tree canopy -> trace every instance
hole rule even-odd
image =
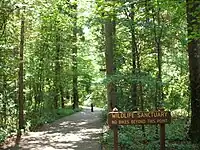
[[[200,140],[200,97],[199,93],[200,81],[200,61],[199,57],[200,53],[200,44],[199,35],[200,27],[199,8],[200,2],[191,0],[177,0],[173,1],[169,0],[137,0],[133,1],[127,0],[63,0],[0,0],[0,102],[0,142],[4,140],[10,133],[25,130],[33,129],[37,126],[46,123],[62,109],[70,107],[77,110],[81,104],[90,106],[91,103],[98,107],[103,107],[110,111],[115,107],[122,111],[147,110],[155,110],[161,107],[171,111],[180,109],[186,112],[191,124],[189,135],[193,143],[198,143]]]

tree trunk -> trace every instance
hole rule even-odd
[[[57,33],[56,42],[56,50],[55,65],[55,75],[54,84],[55,88],[54,103],[54,107],[56,110],[59,106],[58,107],[59,103],[59,98],[60,84],[61,84],[60,79],[61,81],[60,74],[60,70],[61,72],[60,67],[60,37],[59,33]]]
[[[77,48],[78,50],[76,43],[77,45],[77,4],[75,4],[77,3],[73,4],[72,8],[74,12],[72,13],[74,13],[73,18],[74,23],[73,32],[73,40],[72,55],[72,65],[73,77],[72,81],[73,79],[73,91],[72,89],[73,93],[73,109],[75,109],[79,107],[78,88],[78,82],[77,67]]]
[[[7,103],[6,105],[7,101],[7,91],[6,93],[7,89],[6,91],[7,87],[6,80],[6,76],[4,73],[3,78],[3,97],[2,101],[3,105],[2,103],[3,107],[3,111],[2,109],[3,113],[2,111],[3,123],[3,127],[6,127],[7,121]]]
[[[106,66],[106,73],[107,77],[111,77],[114,73],[115,71],[114,60],[114,56],[115,40],[115,22],[112,15],[108,14],[107,19],[106,17],[105,28],[105,48]],[[116,107],[117,102],[116,99],[116,86],[111,80],[107,85],[107,90],[108,106],[108,110],[111,111],[112,111],[113,108]]]
[[[163,27],[161,26],[160,19],[160,5],[158,1],[157,3],[157,7],[158,7],[156,11],[154,10],[153,9],[154,15],[153,14],[154,26],[154,35],[155,43],[155,47],[157,54],[157,65],[158,69],[156,85],[156,92],[155,105],[156,110],[158,108],[156,107],[161,107],[163,104],[163,100],[162,95],[163,91],[162,82],[162,54],[161,43],[162,33],[162,29]]]
[[[25,25],[24,21],[24,17],[23,15],[21,21],[21,25],[20,42],[20,54],[19,67],[19,71],[18,75],[19,79],[18,84],[19,89],[18,94],[19,110],[19,123],[18,132],[17,136],[18,134],[18,139],[20,138],[21,134],[21,130],[24,129],[24,98],[23,91],[24,87],[23,78],[23,67],[24,59],[23,61],[24,45],[24,23]]]
[[[189,133],[192,143],[196,143],[200,142],[200,94],[200,37],[199,39],[200,23],[199,19],[200,13],[199,9],[200,7],[200,1],[186,0],[187,6],[187,13],[188,33],[188,44],[189,64],[189,70],[190,74],[189,78],[190,80],[191,100],[191,124]]]
[[[44,70],[43,72],[44,68],[44,59],[43,55],[40,59],[39,64],[39,68],[38,75],[39,79],[38,86],[38,90],[37,95],[38,95],[37,99],[38,103],[39,114],[40,116],[43,112],[43,107],[42,109],[43,105],[43,101],[44,93],[43,91],[44,87]]]
[[[63,88],[64,87],[60,86],[60,90],[61,100],[61,107],[64,108],[65,106],[64,95]]]
[[[143,90],[143,86],[141,80],[139,82],[138,98],[139,100],[137,101],[141,103],[140,104],[141,111],[144,111],[144,103]],[[140,75],[141,74],[141,70],[140,55],[141,54],[138,50],[140,49],[137,49],[136,52],[136,56],[137,62],[136,60],[137,64],[138,74]],[[146,137],[145,131],[145,127],[143,124],[142,126],[143,136]]]
[[[136,62],[137,58],[136,60],[137,52],[137,46],[135,34],[134,15],[134,4],[131,4],[131,11],[130,15],[131,19],[131,41],[132,57],[132,73],[133,77],[136,76],[134,77],[138,76],[136,74]],[[132,82],[131,87],[131,92],[132,106],[135,111],[137,108],[136,109],[137,105],[137,85],[136,80]]]

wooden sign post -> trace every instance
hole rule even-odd
[[[171,115],[169,111],[164,111],[164,109],[161,109],[157,111],[148,111],[150,112],[142,111],[124,112],[118,112],[116,108],[114,108],[113,111],[108,113],[108,122],[109,126],[113,129],[114,133],[114,150],[118,150],[118,133],[117,126],[120,125],[133,125],[152,124],[160,124],[160,150],[165,150],[165,124],[171,122]]]
[[[114,150],[118,150],[118,125],[116,124],[111,127],[113,127],[114,137]],[[119,109],[115,108],[114,107],[113,112],[118,112],[118,110]]]

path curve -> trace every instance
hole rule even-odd
[[[65,117],[54,122],[55,123],[48,124],[44,126],[37,132],[32,132],[28,133],[28,135],[22,137],[21,141],[18,147],[12,148],[12,150],[99,150],[100,146],[99,142],[100,134],[102,131],[102,125],[100,117],[102,110],[98,108],[94,108],[94,112],[90,112],[90,108],[84,107],[83,111],[74,114],[70,116]]]

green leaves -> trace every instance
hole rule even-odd
[[[135,126],[137,125],[133,126],[120,126],[118,131],[119,133],[119,146],[127,150],[137,149],[150,150],[159,149],[160,147],[159,141],[160,143],[159,134],[159,129],[157,135],[156,130],[156,126],[150,125],[145,125],[144,130],[145,128],[145,134],[142,130],[141,126]],[[198,149],[198,145],[191,144],[187,139],[187,134],[185,128],[185,119],[181,118],[180,118],[173,120],[171,124],[167,125],[166,126],[166,148],[169,149],[177,149],[184,150],[191,149],[193,150]],[[109,140],[114,137],[112,137],[112,130],[107,131],[109,132],[104,133],[103,140],[102,138],[103,142],[102,142],[105,146],[113,145],[113,141]]]

